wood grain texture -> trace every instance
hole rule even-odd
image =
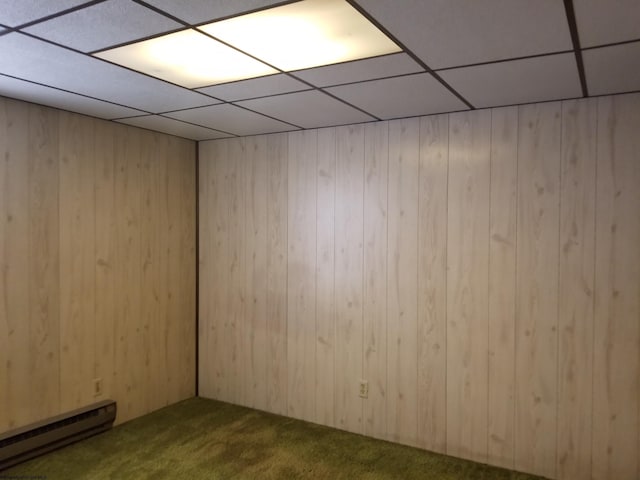
[[[267,365],[268,386],[267,397],[267,410],[279,414],[287,414],[287,275],[288,253],[287,240],[288,182],[288,144],[286,135],[268,135],[267,140],[268,177],[267,182],[268,249],[267,264],[268,274],[267,307],[267,336],[268,340]]]
[[[362,433],[363,400],[358,396],[359,382],[362,375],[363,353],[363,220],[364,158],[364,127],[360,125],[336,128],[336,197],[335,226],[335,317],[336,338],[335,359],[337,367],[335,373],[336,424],[339,428],[358,433]]]
[[[488,383],[488,463],[508,468],[514,467],[515,364],[515,327],[516,245],[518,116],[517,106],[492,110],[490,227],[489,236],[489,322],[488,340],[489,344]]]
[[[26,380],[29,376],[29,273],[29,251],[27,239],[29,238],[29,213],[28,209],[29,189],[28,151],[29,137],[28,107],[17,102],[0,97],[0,149],[2,155],[0,169],[2,182],[0,186],[0,222],[2,226],[0,261],[1,261],[1,289],[0,334],[4,339],[5,345],[1,354],[2,360],[0,367],[3,371],[4,385],[0,395],[5,408],[0,409],[0,429],[12,429],[34,421],[38,418],[30,409],[31,385]]]
[[[516,311],[516,436],[515,469],[555,478],[556,464],[558,325],[558,293],[560,170],[561,108],[559,102],[519,107],[518,168],[518,187]]]
[[[197,191],[196,178],[196,145],[190,141],[169,136],[167,158],[166,195],[160,202],[168,212],[168,229],[164,255],[167,263],[167,290],[159,293],[167,300],[167,326],[165,339],[167,355],[167,369],[164,375],[166,387],[165,401],[170,404],[195,395],[196,369],[195,349],[196,337],[196,198]]]
[[[369,398],[363,404],[364,434],[378,438],[386,438],[387,433],[387,205],[388,162],[389,152],[389,129],[388,122],[379,122],[365,125],[364,188],[364,256],[363,261],[364,275],[363,294],[364,340],[363,347],[364,353],[363,376],[369,383]]]
[[[267,410],[384,438],[554,478],[636,478],[639,410],[640,326],[638,322],[640,270],[635,254],[639,242],[637,137],[640,94],[608,98],[539,104],[264,136],[268,146],[256,154],[269,165],[258,174],[241,170],[247,200],[262,189],[250,180],[256,175],[267,177],[267,254],[260,262],[266,270]],[[229,215],[228,175],[212,165],[246,161],[226,148],[238,139],[202,142],[199,153],[212,161],[201,183],[201,223],[202,233],[201,296],[226,307],[232,296],[225,281],[231,266],[225,245],[243,241],[227,231],[221,236],[214,233],[220,207]],[[218,344],[210,334],[201,340],[203,377],[226,375],[235,348],[225,340]],[[361,400],[353,390],[356,373],[369,382],[369,398]],[[221,321],[208,306],[201,319],[203,331]],[[247,299],[260,287],[245,282]]]
[[[27,242],[29,258],[28,270],[29,280],[29,342],[27,347],[29,352],[29,370],[26,377],[30,383],[30,397],[22,400],[30,403],[34,419],[46,418],[60,411],[60,329],[59,242],[58,177],[59,171],[58,142],[58,112],[44,107],[29,105],[29,146],[27,159],[29,180],[28,189],[28,209],[29,221]]]
[[[268,233],[267,216],[267,185],[266,136],[248,138],[246,142],[245,189],[246,212],[245,217],[245,257],[246,261],[245,272],[246,303],[244,341],[245,339],[246,365],[240,377],[245,379],[244,391],[246,405],[265,411],[267,405],[267,318],[266,314],[267,300],[267,283],[268,279],[267,266],[267,237]]]
[[[124,127],[105,122],[95,122],[94,182],[95,188],[95,308],[95,347],[94,378],[102,378],[103,396],[97,396],[96,400],[116,397],[116,376],[115,355],[116,333],[116,317],[115,313],[118,288],[115,275],[117,236],[114,235],[117,215],[116,206],[115,182],[116,170],[115,155],[116,137],[123,133]]]
[[[304,420],[313,421],[316,417],[315,375],[316,369],[316,273],[317,153],[317,130],[288,133],[288,271],[287,356],[288,415]]]
[[[170,138],[155,132],[144,136],[141,148],[141,215],[140,228],[142,285],[141,292],[141,327],[143,334],[143,345],[144,361],[147,366],[145,378],[147,409],[154,410],[166,406],[169,388],[166,374],[169,369],[167,342],[168,328],[168,305],[166,292],[170,292],[170,281],[168,277],[167,245],[170,225],[169,210],[166,200],[168,196],[166,179],[168,174],[167,169],[168,158],[160,152],[168,152],[170,147]]]
[[[447,198],[449,155],[449,115],[424,117],[420,121],[420,150],[418,236],[418,425],[418,441],[420,446],[428,450],[444,453],[446,449],[447,415],[446,393],[447,305]]]
[[[597,100],[563,101],[562,108],[562,138],[560,220],[559,304],[558,315],[559,326],[558,379],[558,432],[557,477],[561,479],[589,478],[591,471],[592,409],[593,347],[593,312],[594,304],[595,210],[596,164],[597,119]]]
[[[332,426],[336,425],[336,411],[343,411],[338,406],[336,394],[342,390],[335,383],[340,372],[335,371],[337,339],[336,322],[336,294],[335,289],[336,267],[336,174],[336,128],[318,130],[317,186],[316,249],[316,353],[315,394],[317,399],[316,416],[315,421],[320,424]]]
[[[85,360],[93,357],[96,345],[94,313],[95,305],[95,163],[85,160],[91,157],[95,147],[95,121],[62,111],[59,117],[59,146],[60,152],[59,181],[60,303],[60,384],[66,386],[60,390],[61,410],[71,410],[92,403],[94,399],[93,383],[95,364]]]
[[[449,153],[447,237],[447,391],[447,454],[485,462],[487,458],[488,342],[488,280],[489,250],[488,240],[489,224],[489,204],[491,111],[485,111],[451,114],[449,125],[450,142],[456,146]]]
[[[193,202],[194,142],[8,99],[0,99],[0,232],[0,333],[2,346],[0,374],[0,431],[25,425],[104,398],[112,398],[119,403],[118,423],[193,394],[195,291],[194,262],[190,262],[181,279],[188,277],[178,293],[172,289],[165,250],[172,247],[168,232],[172,223],[189,231],[187,252],[193,252],[195,223]],[[185,335],[168,336],[167,298],[171,295],[180,303],[185,314],[172,316],[177,331],[184,327]],[[177,208],[166,208],[168,188],[183,179],[189,190]],[[168,352],[178,344],[189,361],[170,365]],[[174,153],[177,169],[169,176],[165,164]],[[102,393],[95,396],[93,379],[101,379]],[[182,381],[169,384],[167,372],[174,368],[173,377],[180,377]],[[190,148],[173,151],[174,142]]]
[[[121,400],[118,405],[119,419],[130,419],[140,415],[146,410],[147,395],[144,387],[146,382],[144,336],[141,305],[142,281],[141,213],[142,207],[141,137],[128,130],[116,140],[115,179],[115,205],[117,213],[115,227],[117,238],[114,270],[117,289],[114,313],[116,320],[115,366],[116,384],[115,395]]]
[[[180,190],[172,196],[179,199],[179,209],[175,210],[171,217],[174,228],[180,232],[179,256],[173,264],[179,270],[177,296],[172,299],[175,306],[175,316],[171,326],[177,322],[180,326],[180,342],[179,346],[180,358],[179,367],[174,372],[174,378],[178,375],[180,388],[177,393],[179,401],[196,395],[196,377],[197,311],[197,276],[196,272],[197,258],[197,210],[196,206],[197,186],[197,144],[191,140],[179,139],[176,143],[176,147],[171,160],[172,171],[179,172],[174,176],[170,174],[169,178],[178,178],[182,181],[176,186],[170,181],[171,191]],[[175,275],[171,274],[172,280]]]
[[[640,242],[640,217],[637,212],[640,201],[640,164],[639,160],[640,96],[635,95],[598,99],[598,128],[596,206],[596,250],[595,281],[596,289],[594,323],[593,429],[592,478],[597,479],[627,479],[638,478],[640,441],[640,384],[640,360],[639,356],[640,334],[640,295],[638,289],[640,274],[640,258],[637,253]]]
[[[420,119],[409,119],[389,122],[388,222],[387,281],[387,315],[388,367],[387,426],[389,440],[414,445],[418,444],[417,433],[417,310],[418,296],[417,287],[418,219],[419,137]]]
[[[245,233],[245,204],[246,140],[242,138],[230,141],[227,162],[228,174],[226,184],[228,188],[226,198],[228,209],[228,254],[229,268],[226,273],[230,291],[228,309],[226,313],[227,321],[225,325],[226,335],[226,340],[233,350],[227,366],[227,384],[230,401],[242,405],[248,405],[248,400],[245,392],[244,378],[249,353],[246,348],[245,336],[248,332],[245,315],[246,311],[246,301],[245,268],[246,264],[245,247],[247,240]]]
[[[224,189],[226,178],[224,168],[228,141],[200,144],[199,173],[199,234],[202,240],[199,244],[199,317],[199,364],[208,367],[199,369],[199,387],[201,395],[222,400],[227,398],[225,352],[223,347],[227,344],[224,337],[223,324],[228,282],[216,282],[225,275],[227,258],[226,249],[228,237],[226,232],[228,215],[224,205]]]
[[[9,340],[8,303],[6,296],[6,287],[7,281],[6,274],[8,263],[5,257],[6,247],[5,239],[7,230],[7,200],[5,195],[0,194],[0,275],[2,290],[0,294],[0,412],[0,431],[9,429],[9,385],[8,381],[9,367]],[[5,149],[8,144],[7,135],[7,122],[6,101],[0,97],[0,145]],[[6,179],[8,171],[7,164],[8,151],[1,151],[2,164],[0,162],[0,192],[4,192],[6,187]]]
[[[233,402],[233,385],[231,377],[234,372],[230,366],[236,354],[236,349],[229,325],[230,321],[230,313],[233,291],[231,284],[228,280],[231,264],[230,241],[230,193],[231,160],[229,156],[231,140],[223,143],[224,156],[216,159],[217,183],[215,202],[217,211],[215,217],[215,229],[216,235],[213,239],[216,243],[219,265],[217,271],[213,270],[214,276],[211,280],[215,297],[213,322],[219,333],[216,344],[210,346],[214,352],[214,361],[216,372],[215,388],[219,388],[219,399],[226,401]],[[221,278],[228,278],[220,286],[217,280]]]

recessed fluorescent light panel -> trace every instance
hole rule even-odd
[[[301,1],[216,22],[193,29],[189,29],[99,52],[95,56],[149,75],[189,88],[197,88],[273,74],[281,72],[321,66],[399,52],[400,48],[345,0],[304,0]]]
[[[196,88],[277,73],[274,69],[194,30],[185,30],[163,36],[96,53],[95,56],[149,75],[189,88]]]
[[[289,71],[320,66],[398,52],[400,48],[354,8],[344,0],[306,0],[290,4],[212,23],[198,28],[223,41],[284,71]]]

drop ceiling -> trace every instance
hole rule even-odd
[[[325,66],[292,70],[271,67],[266,76],[190,88],[121,66],[99,53],[173,33],[188,32],[229,35],[225,29],[210,26],[231,18],[298,2],[259,0],[0,0],[0,95],[37,103],[197,140],[279,132],[490,107],[640,91],[640,0],[347,0],[350,6],[361,13],[396,44],[397,52]]]

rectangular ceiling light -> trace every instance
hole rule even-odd
[[[149,75],[189,88],[196,88],[277,73],[274,69],[203,34],[194,30],[185,30],[179,32],[107,50],[94,54],[95,56]]]
[[[298,2],[212,23],[198,28],[228,44],[233,46],[282,70],[289,71],[326,65],[397,52],[401,50],[398,46],[348,3],[344,0],[304,0]]]

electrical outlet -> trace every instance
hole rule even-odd
[[[362,398],[368,398],[368,381],[364,380],[360,380],[359,385],[359,396]]]
[[[93,390],[94,394],[94,398],[102,395],[103,391],[102,379],[101,378],[97,378],[93,380],[94,387]]]

